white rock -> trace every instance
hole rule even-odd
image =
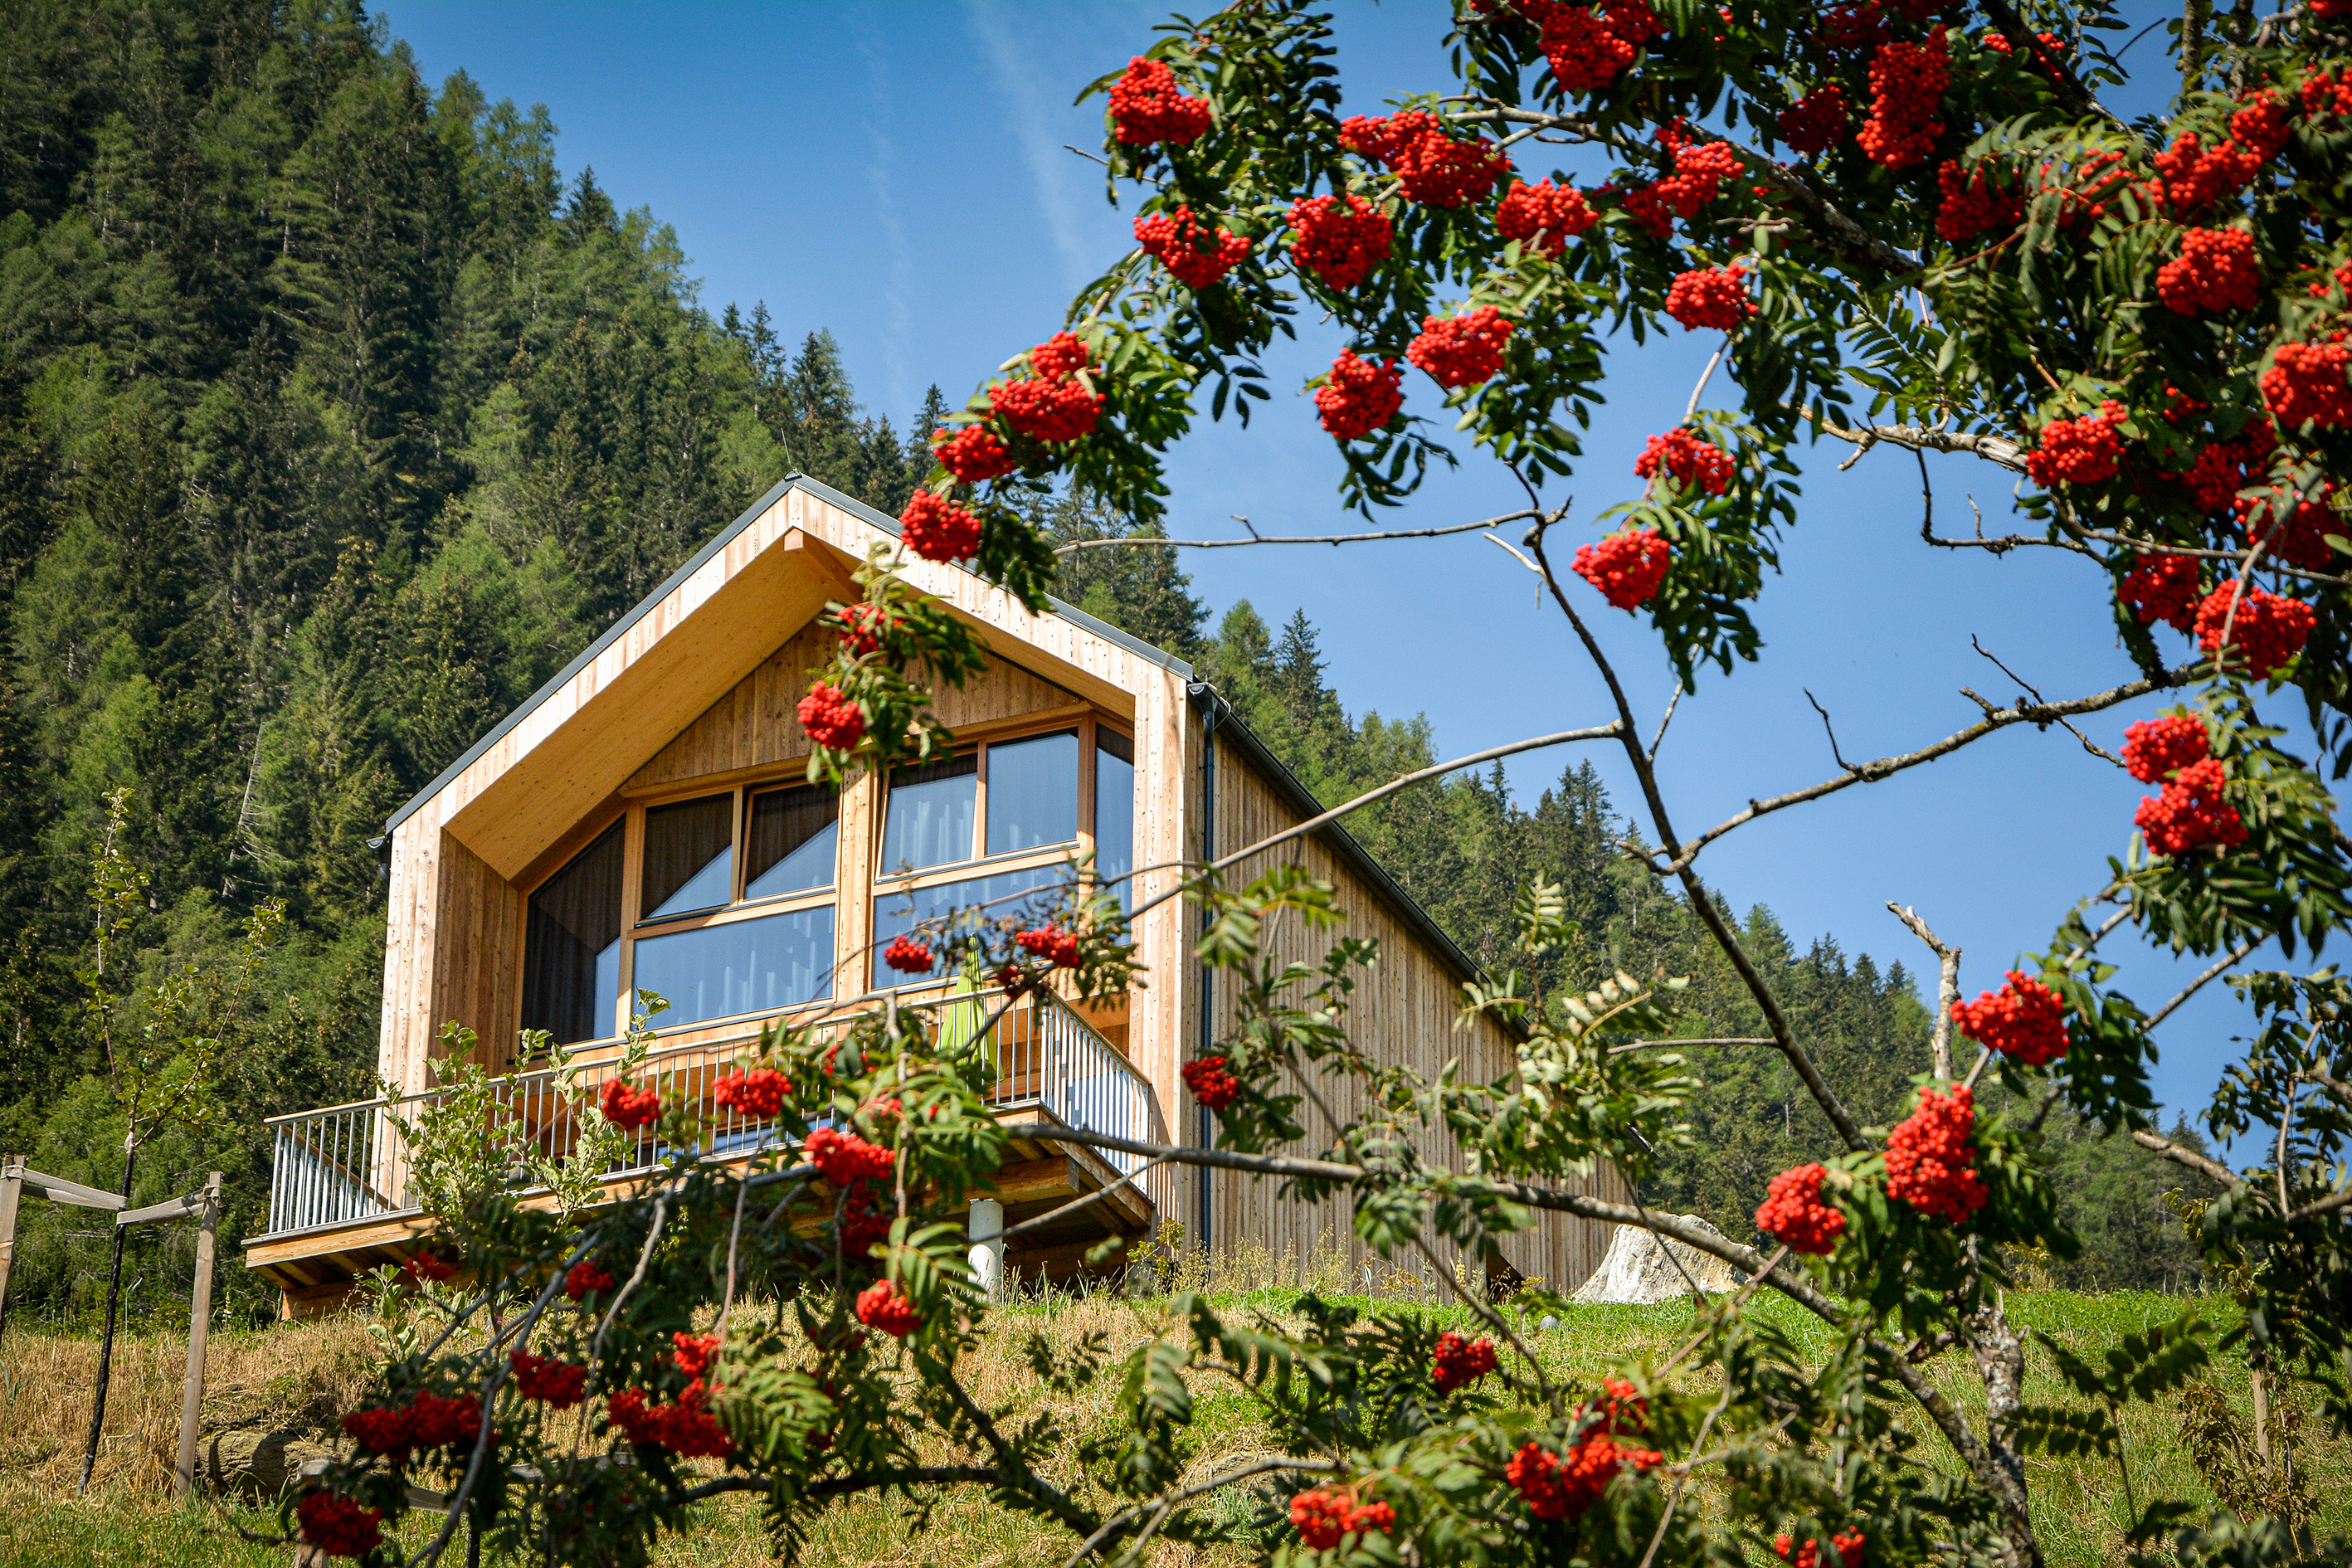
[[[1652,1303],[1691,1293],[1691,1282],[1703,1292],[1722,1293],[1736,1289],[1745,1280],[1727,1263],[1681,1242],[1664,1239],[1642,1226],[1618,1226],[1601,1267],[1574,1294],[1574,1300],[1586,1303]],[[1723,1233],[1694,1215],[1674,1217],[1718,1237]]]

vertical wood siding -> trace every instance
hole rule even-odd
[[[476,1031],[483,1048],[481,1059],[495,1070],[508,1066],[513,1056],[520,981],[520,894],[448,832],[429,825],[422,813],[403,825],[394,837],[389,906],[383,1024],[378,1068],[380,1075],[411,1091],[430,1088],[429,1063],[440,1055],[441,1025],[454,1020]]]
[[[1509,1072],[1517,1054],[1509,1034],[1488,1019],[1458,1031],[1459,983],[1451,968],[1374,890],[1318,837],[1296,839],[1238,864],[1227,875],[1235,889],[1277,865],[1295,864],[1336,888],[1348,921],[1335,931],[1308,932],[1293,918],[1272,928],[1267,949],[1283,959],[1315,965],[1341,936],[1377,938],[1380,962],[1360,974],[1349,1009],[1349,1037],[1379,1065],[1405,1064],[1432,1079],[1456,1058],[1465,1078],[1489,1080]],[[1312,1206],[1281,1199],[1276,1182],[1222,1171],[1210,1175],[1214,1248],[1244,1242],[1304,1259],[1319,1248],[1345,1245],[1352,1284],[1361,1288],[1364,1266],[1374,1258],[1353,1236],[1343,1199]],[[1610,1226],[1549,1213],[1532,1229],[1509,1238],[1500,1248],[1513,1268],[1557,1290],[1571,1291],[1597,1268],[1608,1246]],[[1305,819],[1232,749],[1219,744],[1216,761],[1216,853],[1223,857]],[[1326,1079],[1315,1086],[1338,1118],[1351,1118],[1362,1102],[1355,1081]],[[1460,1149],[1451,1131],[1439,1127],[1419,1152],[1424,1163],[1461,1169]],[[1234,983],[1219,975],[1214,1016],[1221,1039],[1234,1027]],[[1300,1108],[1308,1152],[1319,1152],[1332,1132],[1310,1100]],[[1622,1202],[1624,1184],[1614,1170],[1603,1168],[1575,1189]],[[1475,1258],[1465,1260],[1474,1278],[1483,1271]],[[1455,1261],[1449,1248],[1438,1254],[1450,1266]]]

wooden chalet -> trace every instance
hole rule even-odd
[[[1318,803],[1187,665],[1061,603],[1038,616],[961,568],[916,561],[908,576],[982,634],[992,654],[986,676],[935,702],[957,739],[952,760],[831,788],[807,785],[796,703],[830,656],[824,605],[859,597],[849,573],[897,521],[797,475],[774,488],[396,813],[383,841],[390,880],[379,1075],[408,1098],[430,1095],[445,1024],[469,1026],[502,1083],[515,1133],[552,1152],[566,1146],[571,1106],[543,1065],[516,1058],[520,1031],[542,1028],[591,1061],[611,1057],[638,988],[668,998],[648,1073],[667,1091],[701,1093],[771,1019],[898,985],[902,1004],[979,1012],[989,997],[950,996],[945,977],[898,975],[875,956],[888,937],[949,908],[1058,884],[1078,849],[1143,900],[1175,885],[1173,864],[1231,852],[1318,814]],[[1050,994],[1022,999],[995,1029],[998,1111],[1006,1123],[1062,1124],[1153,1142],[1198,1142],[1208,1133],[1178,1074],[1181,1063],[1224,1030],[1232,1001],[1192,957],[1200,912],[1176,898],[1147,910],[1134,931],[1149,982],[1116,1005],[1080,1009]],[[408,1200],[394,1105],[378,1100],[277,1118],[271,1211],[247,1259],[282,1287],[289,1316],[331,1309],[360,1273],[413,1252],[426,1225]],[[1435,1073],[1452,1057],[1479,1079],[1507,1070],[1514,1042],[1490,1023],[1457,1031],[1458,987],[1474,965],[1342,828],[1329,825],[1235,868],[1236,877],[1292,860],[1339,887],[1354,933],[1379,937],[1381,957],[1356,995],[1353,1037],[1377,1056]],[[1213,1250],[1250,1243],[1276,1258],[1337,1245],[1363,1263],[1342,1211],[1278,1201],[1275,1183],[1162,1164],[1055,1228],[1016,1239],[1007,1267],[1059,1278],[1110,1232],[1142,1239],[1171,1219]],[[1030,1140],[1003,1171],[980,1237],[1111,1184],[1140,1163],[1135,1157]],[[1507,1268],[1570,1289],[1600,1262],[1608,1227],[1553,1214],[1476,1268]],[[709,1156],[746,1159],[769,1135],[721,1120]],[[1329,939],[1291,926],[1277,938],[1316,960]],[[1590,1189],[1619,1198],[1622,1180],[1604,1170]]]

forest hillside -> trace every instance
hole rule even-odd
[[[118,1187],[123,1124],[106,1041],[184,1031],[224,1042],[219,1105],[158,1133],[140,1158],[138,1200],[184,1190],[208,1167],[230,1173],[230,1246],[260,1214],[267,1115],[365,1096],[374,1060],[385,889],[373,839],[391,811],[779,477],[796,468],[893,512],[926,470],[937,391],[900,426],[859,405],[819,300],[708,308],[673,232],[649,211],[618,211],[588,170],[561,174],[550,110],[490,101],[463,72],[428,85],[406,50],[348,0],[10,3],[0,85],[0,1144],[57,1174]],[[1497,961],[1515,885],[1532,868],[1564,884],[1583,936],[1538,978],[1552,988],[1617,969],[1692,974],[1708,1033],[1757,1033],[1749,1008],[1676,902],[1646,885],[1613,849],[1627,828],[1588,769],[1525,804],[1495,774],[1405,793],[1358,822],[1357,831],[1475,957]],[[1165,549],[1078,552],[1061,584],[1066,599],[1198,663],[1323,800],[1433,760],[1428,720],[1350,712],[1329,683],[1303,609],[1276,627],[1244,602],[1213,618]],[[1866,1120],[1886,1121],[1926,1058],[1927,1016],[1906,966],[1786,934],[1760,907],[1746,918],[1757,951],[1835,1083]],[[1708,1058],[1696,1143],[1652,1195],[1739,1231],[1765,1181],[1822,1131],[1776,1060],[1728,1051]],[[2099,1236],[2073,1282],[2179,1288],[2190,1276],[2161,1177],[2127,1148],[2066,1135],[2081,1226]],[[33,1208],[17,1259],[12,1310],[62,1322],[87,1315],[102,1280],[103,1234],[75,1212]],[[244,921],[275,900],[286,916],[249,996],[171,986],[228,966]],[[186,1237],[157,1234],[134,1243],[132,1304],[176,1296]],[[121,799],[112,851],[136,892],[100,922],[92,868],[109,845],[110,797]],[[1118,532],[1123,525],[1073,497],[1049,519],[1066,538]],[[233,1268],[232,1300],[257,1312],[271,1304]]]

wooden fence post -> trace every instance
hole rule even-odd
[[[211,1172],[204,1191],[196,1248],[184,1396],[174,1480],[175,1496],[184,1500],[189,1494],[194,1481],[202,1399],[205,1380],[207,1342],[215,1263],[216,1229],[221,1207],[222,1172]]]
[[[26,1158],[15,1156],[0,1156],[0,1331],[5,1331],[7,1294],[26,1163]]]

